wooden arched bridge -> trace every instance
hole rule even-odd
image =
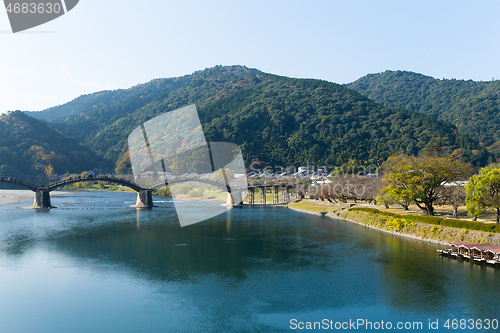
[[[93,181],[100,181],[109,183],[113,183],[128,187],[137,192],[137,199],[136,208],[149,208],[153,207],[152,194],[152,189],[145,189],[134,183],[123,179],[111,177],[97,177],[89,176],[87,177],[72,177],[46,185],[36,185],[9,177],[0,177],[0,182],[7,183],[28,189],[35,192],[35,196],[33,208],[38,209],[48,209],[52,208],[50,196],[50,192],[62,187],[75,183]]]
[[[273,204],[279,204],[282,195],[282,202],[290,202],[290,189],[296,187],[293,185],[266,184],[258,185],[250,185],[246,187],[234,188],[233,189],[225,184],[219,183],[208,179],[196,177],[182,178],[178,178],[152,186],[144,188],[133,182],[121,178],[101,176],[95,177],[90,175],[86,177],[74,177],[55,182],[45,186],[44,184],[40,185],[31,184],[15,178],[0,176],[0,183],[7,183],[28,189],[35,192],[35,196],[33,208],[38,209],[48,209],[52,208],[50,196],[50,192],[65,186],[80,182],[98,181],[117,184],[130,188],[137,192],[137,201],[135,207],[140,208],[153,208],[152,192],[167,185],[173,185],[193,181],[219,187],[228,193],[227,205],[242,205],[242,192],[247,190],[249,195],[248,204],[254,205],[255,190],[258,189],[263,193],[267,193],[270,189],[273,195]],[[266,205],[266,195],[261,195],[261,204]],[[297,196],[300,191],[296,191]]]

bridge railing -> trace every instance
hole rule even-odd
[[[67,184],[75,183],[79,182],[102,181],[109,181],[127,185],[132,188],[135,189],[141,189],[141,187],[137,184],[133,182],[126,180],[122,178],[110,177],[100,177],[89,176],[85,177],[80,177],[70,178],[62,180],[52,183],[48,185],[48,188],[58,187]]]
[[[100,177],[88,176],[86,177],[78,177],[65,179],[49,184],[46,188],[52,188],[77,182],[100,181],[111,181],[129,186],[135,189],[143,189],[139,185],[134,182],[122,178],[112,177]],[[191,181],[198,181],[213,185],[216,184],[223,188],[225,184],[219,183],[204,177],[179,177],[175,178],[168,178],[160,183],[151,186],[147,189],[153,189],[163,185],[179,183]],[[16,178],[6,177],[0,176],[0,181],[13,183],[35,190],[39,188],[46,187],[25,182],[21,180],[17,180]],[[291,188],[295,186],[286,184],[247,184],[247,186],[242,186],[241,189],[246,188],[249,189],[253,188],[276,187],[287,187]],[[240,189],[239,187],[234,189]]]
[[[8,177],[6,178],[2,176],[0,176],[0,181],[4,182],[13,183],[22,186],[27,187],[31,189],[36,189],[37,187],[36,185],[22,181],[23,180],[17,180],[15,176],[14,178]]]

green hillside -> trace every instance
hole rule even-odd
[[[391,155],[403,152],[415,155],[428,146],[432,139],[449,153],[459,148],[463,148],[462,156],[478,165],[486,164],[489,155],[477,142],[459,134],[454,126],[419,113],[398,109],[386,108],[341,85],[319,80],[286,78],[239,66],[223,67],[219,66],[178,78],[160,79],[124,90],[102,92],[82,103],[71,102],[65,105],[60,117],[52,115],[49,125],[78,140],[115,163],[123,159],[127,149],[126,143],[129,133],[142,123],[158,115],[193,103],[197,106],[207,138],[211,141],[229,141],[241,145],[247,166],[254,157],[273,165],[289,166],[308,163],[319,165],[338,165],[355,158],[365,163],[380,163]],[[74,110],[69,112],[71,104],[75,103]],[[45,110],[38,117],[44,117]]]
[[[97,155],[88,148],[72,139],[64,136],[40,121],[26,115],[22,112],[18,111],[0,116],[0,176],[14,177],[28,181],[43,183],[44,179],[44,170],[48,165],[52,165],[55,173],[62,174],[68,172],[80,172],[98,167],[106,166]]]
[[[500,81],[484,82],[457,80],[435,79],[431,77],[411,72],[401,71],[386,71],[379,74],[369,74],[346,86],[377,102],[389,107],[403,108],[420,112],[451,123],[457,126],[460,132],[478,140],[488,147],[500,140]]]

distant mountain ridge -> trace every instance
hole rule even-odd
[[[75,140],[65,136],[50,127],[45,123],[27,115],[19,111],[0,116],[0,176],[15,177],[28,181],[42,183],[46,180],[44,176],[44,169],[51,164],[55,173],[62,174],[69,172],[78,173],[95,168],[109,168],[108,164],[93,151]]]
[[[420,74],[406,71],[386,71],[382,73],[367,75],[345,86],[358,92],[363,95],[388,107],[397,107],[420,112],[454,124],[463,133],[478,140],[486,146],[491,146],[500,141],[500,81],[482,82],[459,80],[437,79]]]
[[[127,137],[131,131],[142,123],[158,115],[193,103],[197,106],[207,139],[211,141],[229,141],[241,145],[247,166],[254,157],[271,164],[287,166],[308,163],[320,165],[340,165],[354,158],[364,163],[381,163],[391,155],[399,153],[418,154],[433,138],[450,153],[456,149],[462,148],[464,157],[477,165],[486,163],[489,154],[473,140],[459,134],[454,126],[419,113],[393,108],[386,108],[341,85],[325,81],[310,79],[298,79],[279,76],[240,66],[217,66],[180,77],[154,80],[128,89],[105,91],[83,96],[63,105],[40,112],[36,117],[48,120],[48,125],[84,144],[116,165],[124,166],[127,161]]]
[[[57,106],[46,109],[40,112],[38,111],[25,111],[24,113],[34,118],[41,120],[50,120],[63,119],[71,113],[77,109],[103,92],[97,92],[92,94],[82,95],[75,99],[69,102],[62,105]]]

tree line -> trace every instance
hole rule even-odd
[[[496,212],[496,222],[500,224],[500,164],[491,164],[481,169],[477,173],[471,164],[460,159],[457,155],[445,156],[425,155],[417,156],[401,154],[389,158],[381,167],[382,174],[380,177],[370,178],[354,173],[346,175],[335,176],[331,179],[331,183],[310,188],[309,192],[315,198],[332,202],[344,202],[361,200],[382,205],[388,208],[392,205],[398,205],[408,211],[410,205],[414,204],[426,214],[432,216],[436,215],[436,206],[450,205],[453,209],[453,217],[458,218],[458,209],[461,205],[467,208],[467,214],[475,220],[486,211]]]

